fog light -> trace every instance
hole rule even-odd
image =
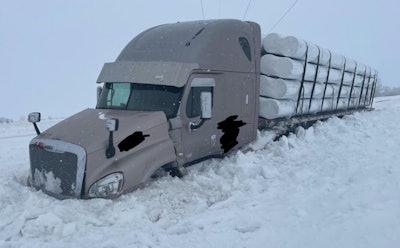
[[[89,190],[89,196],[92,197],[107,197],[115,195],[115,196],[120,194],[122,190],[123,184],[123,174],[121,173],[113,173],[99,180],[92,185]]]

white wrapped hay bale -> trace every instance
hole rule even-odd
[[[327,66],[329,62],[329,59],[331,59],[331,67],[341,70],[343,67],[345,59],[344,56],[331,52],[327,49],[318,46],[310,42],[305,41],[297,38],[293,36],[285,36],[274,33],[271,33],[264,37],[262,41],[262,46],[265,52],[275,54],[292,58],[300,60],[305,60],[308,45],[307,61],[313,63],[318,63],[318,54],[319,56],[319,64]]]
[[[365,104],[366,98],[368,101],[368,96],[370,96],[372,89],[368,87],[360,88],[362,87],[354,89],[353,88],[352,98],[357,99],[360,103],[360,104],[364,106]]]
[[[335,69],[342,70],[344,67],[345,61],[345,57],[342,55],[332,52],[331,53],[331,62],[330,67]]]
[[[261,75],[260,78],[260,95],[267,97],[278,99],[297,99],[297,98],[299,94],[299,89],[301,84],[299,81],[293,80],[287,80],[279,78],[275,78],[269,77],[265,75]]]
[[[354,73],[357,69],[358,66],[356,61],[352,59],[346,58],[345,65],[345,71],[348,72]]]
[[[353,85],[353,79],[354,81],[354,85],[361,86],[364,80],[364,77],[353,73],[345,72],[344,73],[344,74],[340,71],[333,69],[332,71],[331,69],[329,76],[328,83],[340,85],[341,84],[349,86]],[[343,79],[343,83],[342,81]]]
[[[283,36],[276,34],[269,34],[263,40],[263,49],[266,53],[261,57],[260,69],[262,74],[260,80],[260,116],[269,119],[288,118],[294,115],[303,115],[340,110],[365,106],[370,104],[374,86],[377,80],[377,72],[369,67],[323,48],[292,36]]]
[[[344,83],[348,85],[352,85],[353,81],[353,77],[354,79],[354,85],[357,86],[361,86],[364,80],[364,77],[356,74],[355,75],[351,73],[345,72],[345,76]]]
[[[353,89],[349,86],[343,85],[340,89],[340,85],[328,85],[328,87],[333,89],[333,91],[327,90],[325,96],[325,98],[335,98],[333,99],[341,98],[356,98],[365,97],[365,96],[367,93],[367,88],[365,87],[363,88],[362,97],[361,94],[361,87],[359,86],[354,86]],[[340,97],[339,95],[340,93]],[[351,97],[350,96],[351,93]]]
[[[307,45],[304,41],[297,38],[293,36],[283,36],[276,33],[271,33],[264,37],[262,41],[262,46],[265,52],[273,54],[280,55],[304,61],[307,49]],[[318,48],[315,44],[308,42],[308,61],[315,63],[319,62],[318,61]],[[320,49],[320,64],[327,65],[329,61],[329,52],[325,49]]]
[[[353,79],[354,81],[354,85],[359,86],[363,84],[364,78],[363,76],[348,72],[344,72],[335,69],[331,69],[329,73],[328,83],[340,85],[341,84],[350,86],[353,85]],[[368,77],[366,81],[367,83],[368,79]]]
[[[261,75],[260,80],[260,95],[266,97],[273,98],[279,100],[287,99],[294,100],[298,100],[300,93],[300,98],[309,98],[320,99],[324,97],[324,91],[325,93],[325,98],[338,98],[340,93],[340,98],[350,97],[351,85],[342,85],[342,87],[337,84],[315,84],[314,88],[314,92],[312,93],[314,84],[310,82],[304,82],[302,92],[300,92],[301,85],[301,81],[291,80],[286,80],[278,78],[274,78],[263,75]],[[360,86],[354,86],[352,94],[354,96],[358,91],[358,96],[361,93]]]
[[[331,84],[327,85],[327,89],[325,94],[325,98],[335,98],[335,99],[339,98],[339,94],[340,94],[340,98],[349,97],[351,89],[351,88],[352,87],[343,85],[341,89],[340,86],[341,85],[329,85]]]
[[[373,77],[377,72],[376,70],[372,70],[372,68],[361,63],[357,63],[356,74],[359,75],[364,76],[365,74],[368,78],[369,76],[370,74]]]
[[[302,80],[304,71],[304,62],[296,60],[286,57],[281,57],[270,54],[266,54],[261,57],[260,69],[263,74],[284,79],[297,80]],[[304,79],[306,81],[314,82],[314,80],[319,83],[325,83],[327,80],[328,72],[328,68],[324,66],[319,66],[318,71],[317,70],[317,65],[308,63],[306,67]],[[333,83],[337,83],[341,82],[342,72],[336,69],[331,69],[329,73],[329,77],[328,81]],[[318,77],[315,77],[316,72]]]
[[[346,109],[348,104],[348,98],[340,98],[338,102],[337,99],[331,98],[327,98],[323,100],[321,99],[313,99],[311,102],[311,108],[310,105],[310,99],[304,99],[304,101],[300,101],[299,106],[298,114],[314,114],[318,112],[325,111],[332,111],[338,109]]]
[[[303,72],[304,71],[302,62],[296,61],[291,59],[287,57],[281,57],[275,56],[271,54],[267,54],[261,57],[260,68],[262,73],[271,76],[279,77],[285,79],[301,80]]]
[[[300,100],[298,109],[296,100],[280,100],[269,98],[261,97],[259,98],[260,104],[259,116],[267,119],[288,118],[295,115],[299,115],[314,114],[318,112],[325,111],[343,110],[347,108],[349,104],[349,98],[339,98],[339,101],[333,98],[319,99],[314,99],[310,101],[310,99],[304,99]],[[353,99],[354,103],[355,104],[356,99]]]
[[[262,73],[269,76],[276,77],[289,80],[296,80],[301,81],[305,72],[304,80],[310,82],[314,82],[314,80],[318,83],[326,83],[326,82],[334,84],[341,84],[343,79],[343,85],[352,85],[354,79],[354,85],[361,85],[364,80],[364,76],[356,74],[349,72],[344,72],[341,70],[331,68],[329,71],[329,78],[328,75],[328,68],[324,66],[319,66],[318,71],[317,70],[317,65],[308,63],[304,72],[304,62],[303,62],[286,57],[281,57],[270,54],[266,54],[261,57],[261,63],[260,67]],[[316,72],[318,77],[315,77]]]
[[[269,98],[261,97],[259,99],[260,103],[259,116],[260,116],[267,119],[274,119],[282,117],[291,117],[295,112],[296,106],[296,102],[292,100],[278,100]]]
[[[298,99],[301,85],[301,82],[296,80],[286,80],[279,78],[275,78],[269,77],[265,75],[261,75],[260,80],[260,95],[267,97],[278,99],[289,99],[296,100]],[[303,82],[303,92],[301,93],[301,97],[306,98],[311,98],[312,95],[314,99],[315,98],[322,98],[324,93],[325,88],[325,84],[316,84],[314,88],[314,93],[313,90],[313,83],[309,82]],[[327,90],[329,94],[333,94],[332,86],[329,86]]]

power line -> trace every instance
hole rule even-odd
[[[202,14],[203,21],[205,19],[204,14],[203,1],[201,0]]]
[[[296,4],[298,1],[299,0],[295,0],[293,4],[290,7],[282,16],[272,27],[268,32],[269,34],[282,20],[290,11]]]
[[[252,1],[253,0],[249,0],[247,7],[243,16],[242,20],[244,20],[247,14],[249,8]]]

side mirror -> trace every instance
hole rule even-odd
[[[103,87],[102,86],[98,86],[97,89],[97,103],[99,101],[101,93],[102,93]]]
[[[40,122],[41,118],[41,114],[38,112],[33,112],[29,114],[28,117],[28,122],[35,123]]]
[[[210,92],[201,92],[200,99],[201,97],[201,118],[204,119],[211,119],[212,115],[212,93]]]
[[[29,122],[33,123],[35,130],[38,136],[40,133],[40,131],[36,123],[39,122],[40,122],[41,118],[41,114],[38,112],[33,112],[28,115],[28,122]]]

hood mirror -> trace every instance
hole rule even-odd
[[[119,130],[118,129],[118,119],[107,119],[106,124],[106,126],[107,130],[111,132]]]
[[[40,132],[36,123],[39,122],[40,122],[41,118],[41,114],[38,112],[33,112],[28,115],[28,122],[29,122],[33,123],[35,130],[38,136],[40,133]]]
[[[113,132],[118,130],[119,123],[118,119],[107,119],[106,122],[106,127],[109,132],[109,141],[108,146],[106,150],[106,156],[108,159],[113,157],[115,154],[115,148],[113,144]]]

